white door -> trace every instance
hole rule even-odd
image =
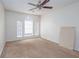
[[[62,46],[69,49],[74,49],[74,44],[76,43],[74,43],[76,38],[75,37],[75,27],[62,27],[60,31],[60,42],[59,42],[61,46]]]

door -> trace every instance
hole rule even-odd
[[[75,27],[62,27],[60,31],[60,42],[59,43],[61,44],[59,45],[69,49],[74,49],[74,45],[75,43],[74,42],[76,38],[75,37]]]

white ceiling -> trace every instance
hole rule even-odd
[[[2,0],[3,3],[5,8],[9,10],[17,11],[21,12],[34,13],[39,14],[41,12],[39,11],[40,12],[36,11],[35,12],[33,11],[34,12],[28,10],[32,8],[35,6],[28,5],[29,2],[37,4],[39,0]],[[74,3],[79,2],[79,0],[50,0],[50,2],[46,5],[50,5],[54,7],[54,9],[62,8],[69,5]],[[42,0],[42,1],[43,1],[44,0]]]

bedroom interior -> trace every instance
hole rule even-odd
[[[79,15],[79,0],[0,0],[0,32],[0,58],[79,58]]]

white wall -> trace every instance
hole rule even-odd
[[[4,15],[5,17],[4,13],[4,9],[0,1],[0,56],[1,54],[5,44],[5,29],[4,28],[5,24]]]
[[[32,16],[32,19],[34,19],[36,21],[36,23],[35,23],[35,28],[34,28],[36,31],[35,31],[34,35],[39,36],[39,28],[36,27],[39,26],[39,19],[40,19],[40,16],[37,16],[38,15],[24,14],[24,13],[19,13],[20,12],[10,11],[10,10],[6,10],[6,39],[7,39],[7,41],[14,41],[14,40],[20,40],[16,37],[17,36],[17,27],[16,26],[17,26],[17,23],[16,22],[19,21],[19,20],[23,22],[25,20],[25,17],[27,17],[28,15]],[[38,22],[38,23],[37,22]],[[37,24],[36,24],[37,23]],[[22,39],[23,39],[23,38]]]
[[[42,17],[41,24],[41,37],[46,38],[44,39],[48,39],[57,43],[59,43],[59,39],[60,29],[62,26],[72,26],[76,27],[76,39],[75,46],[75,50],[78,50],[79,52],[79,3],[74,3],[76,4],[73,4],[69,6],[67,6],[59,10],[55,10],[54,12],[54,10],[51,12],[47,11],[50,13],[44,13]]]

